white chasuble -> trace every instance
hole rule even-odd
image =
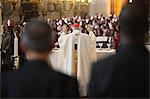
[[[81,94],[82,96],[86,96],[87,94],[87,84],[88,86],[89,79],[91,68],[92,63],[96,61],[97,57],[96,52],[96,42],[95,35],[91,33],[89,35],[81,33],[79,30],[74,30],[73,33],[69,34],[62,34],[59,39],[58,41],[60,48],[58,60],[58,68],[57,66],[56,70],[61,72],[70,76],[74,76],[74,65],[75,61],[74,57],[75,49],[75,45],[77,42],[77,74],[77,78],[79,82]],[[77,36],[79,37],[76,37]]]

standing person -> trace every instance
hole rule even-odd
[[[90,36],[92,40],[92,44],[91,45],[94,51],[95,49],[96,51],[96,37],[93,31],[93,26],[89,24],[88,23],[87,28],[86,26],[88,33],[89,31],[89,36]],[[93,54],[92,55],[91,57],[94,57],[91,59],[94,59],[92,60],[96,62],[97,58],[97,53],[96,55],[95,51],[90,52]],[[92,53],[92,52],[93,52],[94,53]]]
[[[67,34],[68,34],[69,25],[65,24],[63,24],[62,29],[62,33]]]
[[[59,35],[59,37],[57,34],[57,37],[56,41],[61,42],[62,38],[61,40],[61,37],[64,37],[60,35],[63,35],[68,34],[69,26],[70,25],[64,24],[63,23],[62,30]],[[58,43],[54,43],[57,45],[54,45],[58,48],[59,48],[59,44]],[[60,39],[57,38],[59,38],[60,36]],[[54,68],[55,68],[55,67],[54,66]]]
[[[84,33],[81,33],[80,29],[80,25],[78,24],[74,24],[72,25],[73,31],[71,34],[62,34],[58,40],[62,42],[58,42],[60,47],[59,62],[58,67],[59,65],[58,70],[66,74],[77,77],[80,83],[81,93],[82,96],[86,96],[87,94],[86,90],[89,79],[90,67],[92,63],[96,56],[94,58],[95,53],[93,56],[94,51],[96,54],[96,50],[93,50],[97,47],[92,45],[92,44],[96,42],[92,39],[94,37],[89,35],[88,35]]]
[[[69,33],[68,32],[69,26],[66,24],[65,23],[62,27],[61,35],[60,36],[58,40],[58,44],[60,41],[61,43],[63,39],[61,38],[65,35]]]
[[[3,39],[3,46],[2,44],[5,54],[6,58],[5,56],[5,61],[4,66],[6,63],[6,67],[8,67],[4,70],[6,71],[12,71],[13,70],[14,62],[12,58],[12,57],[14,54],[14,38],[15,38],[14,34],[14,30],[15,22],[13,20],[9,19],[7,22],[7,27],[6,32],[5,39]]]
[[[14,42],[13,44],[14,40],[13,30],[12,32],[10,29],[11,28],[5,28],[7,29],[4,29],[2,36],[2,49],[1,47],[2,53],[2,69],[1,67],[2,72],[7,71],[12,71],[13,69],[13,60],[12,62],[11,57],[13,54],[14,44],[13,46]]]
[[[4,31],[5,33],[5,29],[4,25],[1,25],[0,28],[0,56],[1,54],[0,61],[0,65],[1,65],[0,69],[2,69],[2,64],[3,66],[2,59],[3,59],[2,56],[3,58],[2,51],[2,38]]]
[[[128,4],[124,7],[122,11],[119,19],[120,29],[122,37],[122,45],[117,54],[109,57],[100,61],[99,61],[93,65],[90,83],[89,84],[89,97],[92,98],[149,98],[149,53],[147,49],[145,48],[144,43],[144,36],[148,31],[149,26],[148,25],[148,3],[143,2],[146,0],[134,0],[132,4]]]
[[[119,42],[119,30],[118,32],[115,28],[114,35],[114,47],[117,51],[118,48]]]
[[[23,32],[21,39],[22,47],[24,49],[26,56],[28,60],[27,64],[24,65],[23,68],[13,73],[11,73],[5,76],[3,73],[2,86],[2,97],[7,98],[77,98],[79,97],[77,81],[75,79],[55,71],[48,64],[48,60],[49,54],[52,49],[54,41],[53,35],[53,31],[48,24],[42,21],[30,21],[24,29]]]

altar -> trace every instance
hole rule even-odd
[[[115,49],[106,49],[108,48],[103,49],[99,48],[100,49],[96,49],[97,55],[97,59],[99,60],[107,57],[111,55],[113,55],[117,52],[116,51]],[[58,67],[58,59],[59,49],[54,49],[51,51],[51,55],[50,53],[49,57],[51,64],[52,67]]]

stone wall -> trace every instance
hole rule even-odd
[[[64,1],[58,0],[44,0],[40,3],[38,3],[39,8],[38,10],[40,14],[41,18],[43,16],[42,13],[43,8],[46,14],[47,13],[45,16],[47,18],[55,18],[66,17],[64,16],[69,17],[71,17],[75,15],[79,15],[83,16],[88,14],[91,15],[95,15],[97,13],[101,13],[105,16],[108,16],[110,13],[110,4],[111,6],[110,1],[112,0],[92,0],[92,2],[88,4],[89,3],[80,3],[82,2],[75,3],[75,0],[70,1],[70,2],[63,0]],[[3,23],[6,23],[6,19],[7,20],[10,18],[16,20],[16,21],[19,20],[20,3],[19,3],[17,4],[16,5],[16,9],[9,15],[5,15],[4,18]],[[56,3],[54,4],[56,8],[54,11],[53,8],[53,3]],[[49,7],[49,10],[53,10],[52,11],[48,11],[48,9]]]
[[[2,19],[1,12],[2,12],[0,7],[0,27],[2,24]]]
[[[110,8],[111,4],[110,5],[111,1],[112,0],[92,0],[91,5],[90,3],[89,14],[91,15],[95,15],[96,13],[100,13],[104,15],[104,16],[108,16],[110,13],[111,6]]]

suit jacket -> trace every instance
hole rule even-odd
[[[3,86],[2,91],[2,97],[7,98],[77,98],[79,97],[78,86],[77,80],[75,80],[75,79],[60,73],[52,70],[48,65],[48,64],[42,61],[32,61],[30,62],[29,62],[20,70],[16,72],[3,75],[2,82],[3,83],[2,86]]]
[[[145,47],[141,44],[124,44],[116,55],[114,55],[100,61],[99,61],[93,65],[90,83],[89,86],[89,97],[92,98],[117,98],[148,98],[149,96],[149,53]]]
[[[13,33],[12,33],[8,31],[8,32],[3,34],[2,41],[2,49],[1,49],[2,51],[2,55],[1,55],[3,63],[1,67],[1,71],[3,72],[4,71],[8,71],[13,70],[13,62],[11,60],[11,55],[13,55],[14,47],[14,37]]]

